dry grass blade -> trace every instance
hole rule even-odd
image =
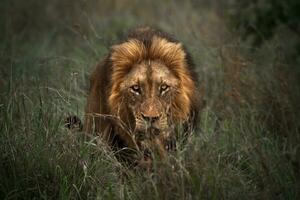
[[[104,118],[102,119],[108,120],[114,125],[120,127],[127,135],[130,139],[132,143],[138,152],[140,151],[140,150],[134,138],[133,137],[133,133],[130,129],[126,124],[126,123],[122,121],[119,117],[112,115],[107,114],[93,113],[87,113],[86,115],[93,117]]]

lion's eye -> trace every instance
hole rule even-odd
[[[132,92],[136,94],[140,94],[141,91],[139,85],[134,85],[130,87]]]
[[[166,85],[167,84],[162,84],[160,87],[160,93],[163,94],[169,90],[170,86]]]

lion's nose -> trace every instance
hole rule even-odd
[[[141,112],[142,116],[142,117],[146,122],[153,123],[159,120],[159,115],[146,115],[142,113]]]

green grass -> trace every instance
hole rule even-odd
[[[227,15],[218,16],[218,5],[192,2],[154,1],[122,1],[84,2],[64,1],[64,4],[57,0],[41,2],[37,1],[3,1],[0,5],[1,14],[0,25],[5,28],[0,33],[0,190],[0,199],[208,199],[299,199],[300,179],[299,90],[299,82],[297,64],[285,59],[285,52],[277,47],[285,42],[279,38],[265,42],[260,48],[252,48],[247,41],[241,41],[238,33],[233,34],[227,25]],[[82,133],[64,129],[64,118],[69,114],[76,114],[83,120],[89,74],[96,63],[108,52],[110,47],[129,29],[141,25],[150,25],[162,28],[173,34],[185,44],[195,60],[204,95],[205,105],[201,114],[200,130],[192,136],[186,145],[182,147],[165,161],[155,161],[153,173],[137,172],[122,166],[96,135],[86,139]]]

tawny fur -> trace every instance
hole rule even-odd
[[[90,83],[90,89],[87,101],[85,124],[85,131],[89,133],[94,132],[99,134],[111,144],[115,142],[120,142],[124,145],[130,147],[134,147],[134,142],[130,137],[129,133],[114,124],[110,119],[103,117],[103,115],[114,116],[124,121],[125,125],[132,127],[134,123],[125,107],[126,103],[120,90],[121,85],[125,80],[127,75],[135,64],[139,63],[146,60],[157,60],[165,64],[175,75],[179,79],[179,84],[177,90],[178,94],[172,103],[171,108],[173,114],[172,117],[174,122],[189,122],[191,127],[195,127],[196,125],[200,99],[197,87],[197,79],[194,71],[192,62],[188,54],[181,43],[174,40],[165,33],[148,28],[135,30],[125,41],[112,47],[110,53],[97,66],[91,76]],[[100,118],[98,114],[102,115]]]

